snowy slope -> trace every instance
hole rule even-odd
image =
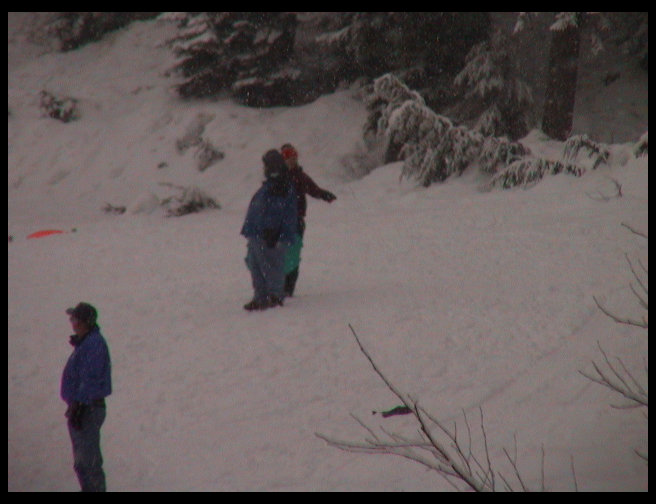
[[[82,300],[95,304],[112,353],[114,388],[102,433],[108,488],[113,491],[387,491],[453,490],[453,486],[416,464],[398,457],[347,453],[328,446],[315,433],[356,441],[367,435],[350,414],[372,425],[413,436],[417,428],[407,416],[384,418],[371,414],[399,404],[360,353],[347,325],[352,325],[387,376],[445,422],[460,421],[463,410],[475,418],[482,406],[492,458],[505,472],[503,446],[513,450],[516,436],[519,466],[532,488],[539,488],[541,449],[545,450],[545,482],[548,490],[573,490],[572,457],[580,490],[648,490],[648,467],[632,450],[647,450],[647,422],[641,411],[612,409],[617,397],[578,374],[600,358],[597,342],[632,368],[640,379],[648,345],[645,331],[613,323],[594,306],[593,295],[620,313],[637,317],[642,313],[628,286],[633,279],[623,254],[648,265],[647,242],[620,224],[648,230],[648,158],[632,159],[629,144],[612,146],[611,163],[579,179],[556,175],[527,190],[480,192],[480,180],[474,172],[426,189],[399,179],[400,165],[383,166],[359,181],[344,177],[341,158],[357,151],[366,111],[351,91],[345,90],[298,109],[249,109],[222,101],[179,102],[169,90],[172,81],[161,74],[172,56],[160,45],[172,27],[145,21],[73,53],[10,59],[9,86],[8,229],[14,240],[8,244],[8,483],[9,491],[73,491],[77,489],[59,391],[60,374],[69,352],[66,308]],[[251,296],[250,279],[244,264],[245,242],[238,234],[251,194],[260,186],[262,153],[289,141],[299,146],[302,164],[317,182],[339,196],[331,206],[311,199],[298,295],[279,309],[247,314],[241,307]],[[170,219],[151,203],[169,195],[163,183],[198,186],[218,200],[222,209]],[[192,148],[180,155],[175,146],[201,114],[211,117],[202,135],[225,153],[225,159],[199,173]],[[43,89],[80,98],[82,120],[67,124],[40,117],[37,94]],[[46,227],[78,231],[29,241],[27,234]],[[600,201],[590,195],[613,194],[613,178],[622,185],[623,197]],[[100,209],[107,203],[128,207],[124,215],[108,215]],[[551,152],[561,148],[529,137],[530,148]]]

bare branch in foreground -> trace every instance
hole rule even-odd
[[[593,361],[592,364],[595,370],[595,374],[579,371],[583,376],[596,383],[606,387],[618,393],[630,401],[628,405],[614,407],[621,408],[639,407],[643,406],[648,407],[648,392],[636,379],[623,363],[621,359],[617,358],[618,364],[612,363],[599,343],[597,344],[603,357],[607,369],[603,369],[600,365]]]
[[[618,323],[623,324],[635,326],[640,328],[647,329],[648,327],[648,321],[644,316],[641,321],[637,321],[629,318],[621,318],[615,315],[609,311],[599,302],[595,296],[592,296],[598,308],[606,315]]]
[[[648,235],[646,233],[636,230],[627,224],[625,223],[621,223],[621,225],[625,227],[629,230],[635,234],[642,237],[646,239],[648,239]]]
[[[381,429],[385,437],[380,436],[371,428],[355,417],[356,421],[370,434],[363,442],[342,441],[317,433],[315,434],[330,445],[350,452],[394,454],[419,463],[436,472],[457,490],[469,489],[479,492],[497,491],[497,476],[503,483],[504,489],[513,491],[513,483],[494,469],[491,461],[487,435],[484,425],[483,411],[479,407],[480,415],[480,427],[483,446],[479,451],[483,456],[476,455],[472,444],[472,432],[466,415],[463,411],[466,434],[465,440],[458,432],[456,424],[450,429],[419,405],[418,401],[403,393],[384,375],[362,343],[353,327],[348,325],[360,349],[389,390],[408,408],[419,425],[419,438],[407,439],[403,436]],[[504,450],[521,490],[528,491],[528,487],[520,476],[517,460],[516,438],[514,457]],[[542,490],[544,490],[544,447],[542,453]]]
[[[578,371],[584,376],[593,382],[608,388],[628,400],[628,404],[612,407],[621,408],[637,408],[641,407],[648,408],[648,394],[647,390],[648,378],[648,372],[647,357],[644,357],[644,372],[646,381],[644,385],[638,381],[620,358],[616,358],[616,363],[612,362],[598,342],[599,349],[604,359],[604,364],[599,364],[593,360],[594,373]],[[648,270],[638,258],[638,262],[643,274],[639,274],[628,254],[624,254],[633,277],[637,283],[637,288],[631,283],[630,288],[642,308],[648,313]],[[602,312],[616,322],[637,327],[648,330],[648,321],[647,314],[643,315],[641,321],[619,317],[608,310],[593,296],[596,305]],[[634,229],[626,223],[621,224],[635,234],[647,239],[647,234]],[[634,449],[635,453],[643,460],[648,461],[647,453]]]

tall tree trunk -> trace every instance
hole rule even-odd
[[[570,134],[572,128],[576,89],[577,73],[581,33],[581,19],[579,15],[577,25],[572,25],[560,30],[553,31],[549,60],[548,77],[542,123],[542,131],[554,139],[565,141]]]

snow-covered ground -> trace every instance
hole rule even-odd
[[[534,490],[541,486],[541,450],[545,449],[545,483],[548,490],[573,490],[572,459],[579,490],[648,490],[648,465],[633,452],[649,450],[645,411],[611,408],[622,400],[579,374],[602,359],[597,343],[612,357],[618,356],[644,381],[648,347],[646,331],[613,322],[596,308],[593,295],[619,314],[637,318],[643,314],[628,284],[634,280],[624,256],[648,266],[648,242],[622,225],[648,230],[648,157],[633,158],[630,144],[612,145],[609,163],[583,177],[551,176],[530,189],[482,192],[480,176],[472,172],[426,189],[399,179],[400,164],[384,165],[358,181],[346,177],[340,160],[358,150],[366,112],[351,90],[344,90],[300,108],[249,109],[225,101],[181,102],[170,91],[171,80],[162,75],[172,55],[161,44],[172,28],[154,21],[136,24],[75,52],[40,55],[10,26],[8,149],[8,323],[8,491],[77,491],[59,386],[60,375],[70,351],[67,308],[83,300],[98,306],[101,326],[112,352],[114,385],[102,440],[109,491],[434,491],[454,488],[420,465],[399,457],[348,453],[329,446],[314,433],[356,442],[369,435],[350,415],[376,428],[412,435],[418,431],[410,416],[383,417],[371,414],[400,404],[371,369],[348,328],[352,325],[386,376],[444,422],[461,421],[463,409],[474,426],[481,406],[493,463],[510,475],[502,448],[517,449],[519,469]],[[280,308],[252,314],[241,309],[252,293],[244,261],[245,241],[238,233],[250,198],[261,182],[261,154],[286,142],[295,143],[307,172],[339,198],[331,205],[311,199],[297,295]],[[162,183],[199,186],[223,208],[169,219],[154,205],[172,190]],[[209,119],[202,136],[226,154],[224,159],[199,173],[193,147],[181,154],[175,146],[201,114]],[[38,105],[41,89],[80,99],[82,119],[68,124],[41,117]],[[542,142],[533,134],[525,140],[533,150],[557,154],[563,145]],[[38,229],[77,231],[36,239],[25,238]],[[128,208],[122,216],[101,211],[107,203]],[[622,197],[598,198],[615,193],[614,179],[622,186]]]

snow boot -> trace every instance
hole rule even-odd
[[[270,295],[269,298],[267,308],[270,308],[278,306],[283,306],[283,298],[272,295]]]
[[[264,303],[254,299],[249,302],[250,303],[245,304],[243,308],[247,311],[252,311],[263,310],[269,307],[268,303]]]

